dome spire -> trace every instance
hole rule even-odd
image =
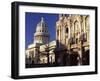
[[[46,24],[43,17],[41,17],[40,21],[37,25],[35,34],[34,35],[34,39],[35,43],[38,43],[45,44],[49,42],[50,36],[47,25]]]
[[[44,18],[42,16],[41,18],[41,22],[44,22]]]

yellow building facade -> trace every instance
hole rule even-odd
[[[89,45],[90,35],[89,37],[90,30],[89,19],[89,15],[75,15],[77,14],[69,15],[61,14],[60,16],[59,14],[59,19],[56,23],[56,40],[58,41],[58,45],[60,48],[67,49],[68,52],[72,54],[76,53],[77,54],[78,54],[77,58],[74,59],[78,60],[76,59],[80,60],[79,63],[80,64],[81,64],[83,63],[81,62],[85,62],[82,64],[87,64],[88,64],[90,63],[86,61],[89,61],[89,54],[88,56],[89,52]]]

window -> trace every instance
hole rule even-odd
[[[76,44],[78,44],[78,38],[76,38]]]
[[[32,59],[34,56],[34,51],[30,51],[29,54]]]
[[[75,21],[74,26],[74,30],[75,34],[77,31],[78,33],[79,25],[78,21]]]
[[[51,58],[51,64],[53,61],[53,59],[51,55],[50,60]]]
[[[85,29],[88,30],[89,28],[89,19],[88,15],[85,19]]]
[[[75,38],[73,37],[70,38],[70,43],[73,44],[75,44]]]
[[[86,42],[87,40],[87,34],[85,32],[83,35],[83,41]]]
[[[43,63],[45,63],[45,59],[43,59]]]
[[[70,32],[69,31],[67,27],[66,29],[66,33]]]

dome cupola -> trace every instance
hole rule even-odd
[[[34,42],[37,43],[45,44],[49,42],[49,39],[50,37],[47,24],[45,22],[43,17],[41,17],[41,21],[37,24],[36,31],[34,35]]]

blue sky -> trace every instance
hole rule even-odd
[[[40,22],[42,16],[44,19],[44,20],[47,24],[50,34],[50,41],[55,40],[56,36],[56,31],[55,33],[56,28],[55,30],[56,22],[58,19],[59,15],[57,14],[53,14],[49,13],[51,14],[45,13],[40,13],[26,12],[25,15],[25,47],[26,49],[28,45],[32,43],[33,43],[34,39],[34,32],[35,34],[37,24]]]

